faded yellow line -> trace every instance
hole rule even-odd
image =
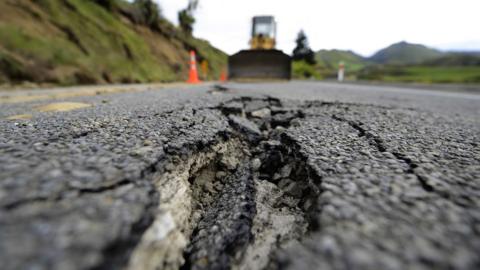
[[[163,89],[171,87],[185,87],[190,85],[183,83],[170,83],[168,84],[154,84],[142,86],[120,87],[113,87],[109,86],[101,87],[96,87],[81,89],[66,89],[60,92],[56,93],[41,94],[37,95],[33,94],[17,95],[10,95],[0,96],[0,104],[13,104],[18,103],[35,101],[53,99],[51,100],[78,97],[91,96],[112,94],[116,93],[137,92],[152,90],[159,88]]]
[[[34,116],[31,114],[18,114],[20,115],[15,115],[7,117],[6,119],[9,120],[28,120],[32,118]]]
[[[34,108],[38,111],[43,112],[62,112],[90,107],[93,105],[85,103],[69,102],[59,102],[57,103],[53,103],[41,106]]]
[[[67,92],[68,90],[64,92],[55,93],[39,95],[31,95],[9,96],[4,96],[0,97],[0,104],[11,104],[18,103],[35,101],[53,99],[60,99],[78,97],[111,94],[115,93],[134,92],[136,89],[124,88],[112,89],[95,89],[75,90],[71,92]]]
[[[58,102],[56,103],[51,103],[46,105],[40,106],[33,108],[37,111],[42,112],[63,112],[80,109],[89,107],[93,106],[92,104],[73,102]],[[4,119],[11,120],[28,120],[34,117],[33,116],[32,114],[17,114],[19,115],[15,115],[7,117]]]

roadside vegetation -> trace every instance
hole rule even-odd
[[[292,77],[295,79],[307,78],[314,79],[323,79],[322,75],[318,71],[316,67],[317,62],[315,58],[315,53],[310,47],[308,41],[308,37],[302,29],[298,34],[296,40],[296,46],[293,51],[292,56],[293,63],[292,64]]]
[[[162,82],[184,80],[188,73],[189,50],[195,50],[200,61],[208,61],[209,72],[204,79],[217,78],[226,64],[227,56],[221,51],[213,47],[206,41],[194,38],[191,32],[175,26],[164,18],[161,12],[161,7],[151,0],[136,0],[132,2],[121,0],[6,0],[0,2],[0,84],[20,84],[26,82],[61,85],[111,83],[129,83]]]
[[[458,84],[469,83],[480,83],[480,66],[413,66],[370,66],[360,71],[356,77],[360,80],[367,80],[391,82],[426,83],[424,84],[447,83],[454,83]]]
[[[466,84],[480,83],[480,53],[446,53],[417,44],[412,44],[404,42],[399,42],[379,51],[371,57],[365,58],[351,51],[335,50],[320,50],[315,54],[316,64],[313,66],[306,66],[302,64],[294,64],[294,74],[296,74],[296,78],[307,78],[313,76],[302,76],[302,74],[315,74],[314,78],[336,79],[339,63],[343,62],[345,66],[346,80],[354,81],[359,80],[393,82],[418,83],[431,84],[443,83]]]

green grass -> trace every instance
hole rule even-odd
[[[480,83],[480,66],[466,67],[433,67],[415,66],[410,67],[405,67],[405,74],[395,75],[391,75],[387,74],[383,77],[383,81],[392,82],[407,82],[430,83]]]
[[[293,61],[292,66],[292,77],[295,79],[319,79],[317,80],[323,79],[323,77],[321,73],[316,67],[317,66],[311,65],[309,64],[304,61]]]

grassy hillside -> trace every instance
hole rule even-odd
[[[429,48],[423,45],[417,44],[413,44],[405,42],[400,42],[390,45],[390,46],[379,51],[369,58],[370,61],[381,64],[418,64],[425,61],[440,57],[444,54],[437,50]]]
[[[318,65],[323,66],[330,69],[337,69],[339,62],[344,62],[346,68],[353,70],[358,70],[366,65],[366,60],[361,56],[357,54],[352,51],[341,50],[337,50],[321,50],[316,53],[316,59]]]
[[[18,83],[26,81],[44,83],[65,84],[124,83],[182,80],[186,78],[188,69],[188,50],[196,49],[199,60],[207,60],[209,64],[209,78],[217,78],[220,71],[226,64],[226,55],[205,41],[196,39],[182,32],[165,20],[160,20],[154,25],[142,23],[140,12],[136,6],[122,0],[116,0],[117,7],[111,10],[103,7],[92,0],[1,0],[0,5],[0,83]]]

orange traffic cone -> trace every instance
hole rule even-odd
[[[221,74],[220,75],[220,82],[226,82],[227,80],[227,75],[225,70],[222,70]]]
[[[192,50],[190,53],[190,65],[189,78],[187,81],[187,83],[193,84],[197,84],[201,82],[200,81],[198,78],[198,74],[196,60],[196,56],[194,51]]]

